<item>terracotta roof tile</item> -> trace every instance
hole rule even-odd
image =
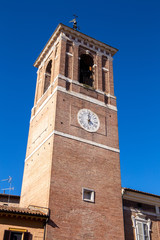
[[[34,209],[26,208],[17,207],[2,205],[0,205],[0,214],[1,212],[5,213],[9,213],[18,214],[28,215],[42,217],[48,217],[48,214],[47,214],[42,211]]]

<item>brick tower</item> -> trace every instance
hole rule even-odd
[[[36,61],[34,66],[38,68],[36,89],[34,105],[32,110],[25,163],[21,197],[21,206],[35,205],[50,208],[50,219],[46,228],[46,239],[65,240],[79,240],[83,239],[88,240],[124,240],[123,227],[123,218],[122,207],[118,133],[116,99],[114,93],[112,59],[113,56],[118,50],[66,26],[60,23]]]

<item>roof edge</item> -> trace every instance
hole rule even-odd
[[[96,39],[85,34],[75,30],[61,23],[58,25],[53,33],[49,39],[44,47],[36,60],[33,65],[34,67],[38,67],[40,62],[42,58],[43,59],[47,52],[50,47],[54,41],[57,36],[59,35],[62,30],[70,31],[73,34],[77,35],[77,37],[81,35],[81,37],[87,38],[87,40],[91,40],[93,42],[98,45],[100,45],[104,48],[107,48],[113,51],[112,57],[118,50],[118,49],[111,46]]]
[[[41,218],[48,218],[49,216],[49,211],[48,214],[45,213],[39,210],[36,211],[28,208],[15,207],[11,206],[7,206],[1,205],[0,208],[0,213],[7,214],[12,214],[27,216],[31,216]]]
[[[125,190],[129,191],[142,194],[155,197],[160,198],[160,195],[158,195],[154,194],[141,191],[132,189],[130,188],[122,188],[122,190],[123,190],[127,191]]]

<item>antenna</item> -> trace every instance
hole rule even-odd
[[[77,30],[81,30],[80,29],[77,25],[77,20],[78,16],[74,14],[73,17],[74,15],[74,20],[73,18],[70,22],[69,20],[70,23],[73,22],[73,29],[77,31]]]
[[[9,183],[9,187],[7,188],[3,188],[1,189],[5,195],[5,192],[6,190],[9,191],[8,198],[8,204],[10,200],[10,194],[11,190],[14,190],[14,187],[10,186],[12,185],[12,177],[10,176],[9,175],[8,179],[3,179],[0,181],[5,182],[7,181]]]

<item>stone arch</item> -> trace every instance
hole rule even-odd
[[[93,58],[90,54],[81,54],[80,57],[80,67],[79,82],[87,85],[93,87],[93,67],[94,63]]]

